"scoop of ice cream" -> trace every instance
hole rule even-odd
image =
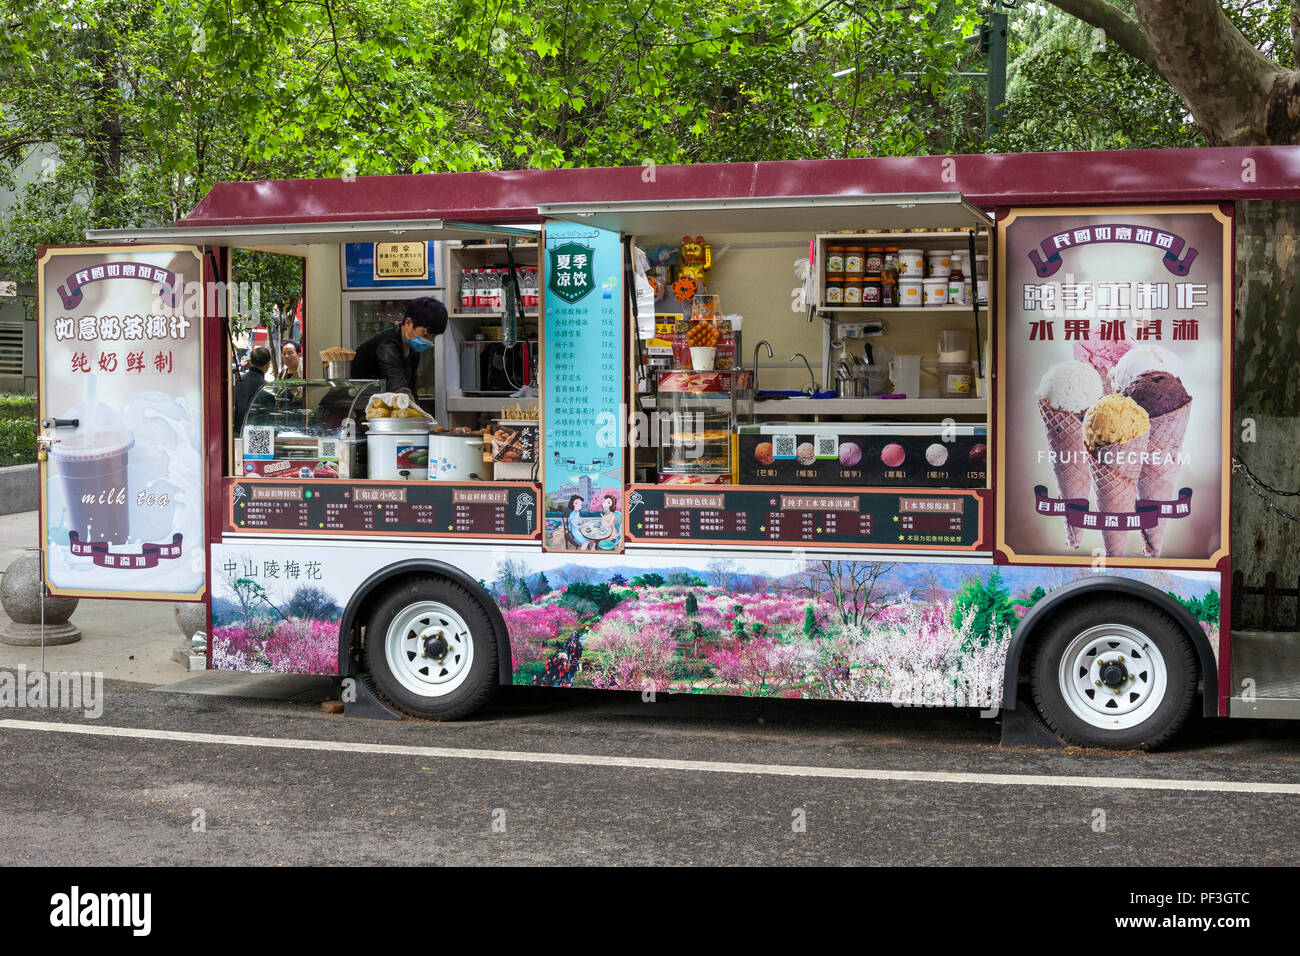
[[[1182,361],[1162,345],[1141,344],[1132,348],[1118,361],[1110,373],[1110,380],[1114,391],[1121,392],[1143,373],[1156,370],[1169,372],[1181,379],[1183,372]]]
[[[928,446],[925,454],[928,464],[935,468],[940,467],[945,464],[948,458],[948,449],[943,443],[933,443]]]
[[[1122,395],[1113,394],[1104,396],[1088,409],[1083,421],[1084,439],[1090,450],[1134,439],[1149,430],[1150,424],[1148,413],[1133,399]]]
[[[810,466],[814,464],[816,460],[815,448],[811,442],[800,443],[796,451],[796,457],[799,464],[805,466]]]
[[[1043,375],[1037,391],[1038,398],[1057,409],[1081,414],[1102,396],[1102,386],[1099,376],[1092,366],[1082,361],[1066,361],[1050,366]]]
[[[1130,339],[1116,340],[1076,340],[1073,347],[1074,358],[1090,365],[1103,377],[1108,376],[1110,371],[1116,364],[1136,343]]]
[[[754,453],[755,458],[761,465],[770,465],[774,462],[773,446],[771,442],[761,442],[755,446]]]
[[[881,459],[885,467],[896,468],[902,465],[906,455],[902,446],[897,443],[889,443],[882,448]]]
[[[857,443],[851,442],[840,443],[838,450],[838,456],[840,464],[845,467],[851,467],[857,465],[861,461],[862,453],[862,449]]]
[[[1162,415],[1180,408],[1191,400],[1189,395],[1178,378],[1170,373],[1162,371],[1149,371],[1140,375],[1125,388],[1122,394],[1131,398],[1144,409],[1152,417]]]

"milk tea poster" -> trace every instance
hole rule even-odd
[[[42,465],[42,521],[47,583],[52,594],[194,600],[203,596],[206,571],[203,496],[201,321],[203,306],[200,253],[195,248],[134,247],[69,247],[43,250],[38,265],[41,376],[39,398],[41,420],[55,420],[41,430],[50,441],[47,459]]]
[[[1212,566],[1227,548],[1227,449],[1231,236],[1231,220],[1216,205],[1015,210],[999,223],[1002,278],[999,317],[998,543],[1011,561],[1108,562],[1137,565]]]

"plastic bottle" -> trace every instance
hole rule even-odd
[[[898,294],[898,264],[896,256],[890,253],[886,253],[884,260],[881,278],[881,288],[880,307],[893,307],[899,305]]]
[[[960,255],[954,254],[951,259],[951,268],[948,279],[948,303],[955,305],[969,304],[965,295],[966,284],[964,274],[962,270],[962,261]]]
[[[474,271],[468,268],[462,270],[460,283],[460,313],[471,313],[477,310],[477,295]]]

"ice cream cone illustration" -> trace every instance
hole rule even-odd
[[[1111,371],[1116,365],[1137,343],[1131,339],[1086,339],[1075,341],[1073,351],[1075,360],[1086,363],[1094,369],[1101,382],[1103,394],[1109,394],[1116,390],[1112,386],[1110,375]]]
[[[1178,460],[1191,411],[1191,398],[1177,376],[1169,371],[1153,371],[1141,373],[1125,387],[1123,394],[1131,398],[1147,412],[1150,420],[1148,444],[1149,459],[1139,474],[1137,492],[1139,498],[1164,501],[1172,500],[1175,494],[1177,474],[1181,466]],[[1142,530],[1144,555],[1155,558],[1161,554],[1167,519],[1160,519],[1156,525]]]
[[[1150,435],[1150,420],[1146,411],[1132,399],[1122,395],[1105,395],[1086,412],[1083,423],[1084,440],[1088,450],[1088,463],[1095,491],[1097,510],[1102,513],[1100,524],[1106,556],[1123,556],[1127,551],[1129,531],[1106,528],[1105,514],[1133,513],[1137,497],[1137,485]]]
[[[1089,499],[1091,480],[1083,434],[1083,416],[1085,411],[1101,397],[1102,391],[1099,376],[1090,365],[1077,361],[1066,361],[1049,367],[1040,382],[1038,390],[1038,405],[1046,435],[1059,498]],[[1066,546],[1076,550],[1079,545],[1079,530],[1066,522]]]

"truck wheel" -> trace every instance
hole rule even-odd
[[[1083,746],[1124,749],[1153,748],[1170,739],[1191,712],[1196,693],[1197,669],[1194,649],[1173,617],[1145,601],[1113,597],[1098,603],[1076,604],[1061,610],[1041,643],[1031,671],[1031,690],[1039,712],[1051,729],[1064,740]]]
[[[366,628],[366,664],[386,701],[412,716],[448,720],[461,718],[477,710],[494,694],[497,684],[497,647],[494,628],[480,601],[461,585],[442,577],[428,576],[404,581],[380,601]]]

